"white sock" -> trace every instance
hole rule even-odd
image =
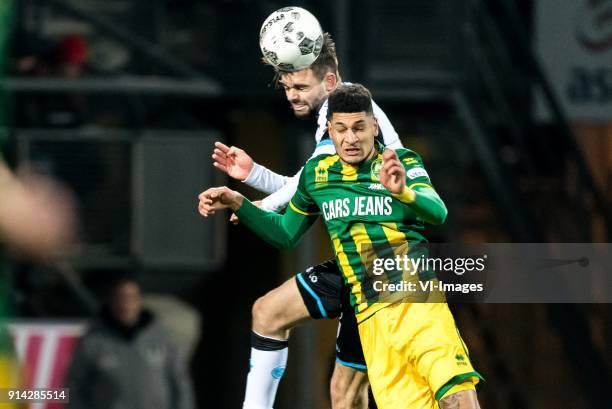
[[[264,337],[254,332],[251,333],[252,343],[250,363],[250,370],[248,374],[245,397],[243,405],[243,409],[272,409],[280,380],[284,373],[287,361],[288,353],[288,342]]]

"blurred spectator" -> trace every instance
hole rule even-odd
[[[59,44],[56,53],[57,60],[56,71],[60,76],[67,79],[80,77],[83,74],[85,65],[88,60],[89,52],[87,43],[83,37],[79,35],[74,34],[63,37]]]
[[[66,35],[56,42],[43,38],[35,36],[30,33],[24,33],[19,35],[19,46],[14,51],[15,55],[14,70],[18,76],[57,76],[68,79],[80,77],[83,73],[89,58],[89,47],[87,42],[83,36],[76,34]]]
[[[14,40],[12,53],[14,60],[11,69],[16,75],[21,77],[28,76],[38,76],[49,75],[49,70],[54,57],[54,46],[52,42],[45,38],[33,33],[22,30],[16,30],[13,36]]]
[[[126,275],[116,279],[110,288],[100,317],[93,323],[87,333],[81,340],[75,352],[68,376],[68,386],[70,390],[70,409],[192,409],[194,405],[190,379],[179,359],[175,347],[168,340],[152,313],[142,308],[142,298],[139,284],[134,278]]]
[[[71,34],[60,38],[58,42],[53,43],[46,39],[32,37],[27,40],[20,40],[29,45],[17,53],[14,68],[18,76],[45,78],[52,77],[67,81],[81,78],[86,74],[89,57],[89,44],[83,36],[78,34]],[[39,95],[35,100],[30,97],[17,104],[16,120],[18,125],[26,125],[32,127],[51,127],[72,128],[86,125],[91,122],[91,112],[86,96],[77,92]]]

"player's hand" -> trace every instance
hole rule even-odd
[[[236,210],[242,205],[242,195],[226,187],[217,187],[215,188],[211,188],[201,193],[198,197],[199,201],[198,210],[202,216],[207,217],[214,214],[218,210],[229,208]]]
[[[239,220],[238,216],[234,213],[232,213],[229,220],[232,224],[237,225],[239,224]],[[254,205],[260,208],[261,208],[262,202],[261,200],[252,202]]]
[[[35,261],[50,262],[75,250],[78,223],[76,211],[76,204],[73,194],[57,182],[47,177],[26,172],[16,176],[10,176],[6,183],[2,185],[2,198],[0,202],[0,234],[6,242],[7,246],[16,256],[28,258]]]
[[[242,181],[246,179],[250,173],[254,165],[253,159],[243,150],[234,146],[229,147],[220,142],[215,142],[215,148],[212,157],[214,161],[213,165],[233,178]]]
[[[383,164],[380,171],[380,181],[383,186],[392,193],[397,194],[401,194],[404,190],[406,186],[406,172],[404,167],[397,156],[396,152],[392,149],[386,148],[383,154]]]

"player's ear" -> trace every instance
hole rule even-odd
[[[376,117],[372,117],[372,127],[373,125],[374,136],[378,136],[379,134],[379,125]]]
[[[329,72],[325,75],[324,80],[325,88],[328,93],[332,92],[336,87],[338,83],[338,79],[336,75],[336,74]]]

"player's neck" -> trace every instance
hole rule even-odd
[[[378,153],[375,145],[374,145],[371,150],[370,152],[367,156],[362,163],[365,162],[366,162],[374,158],[377,154]]]

